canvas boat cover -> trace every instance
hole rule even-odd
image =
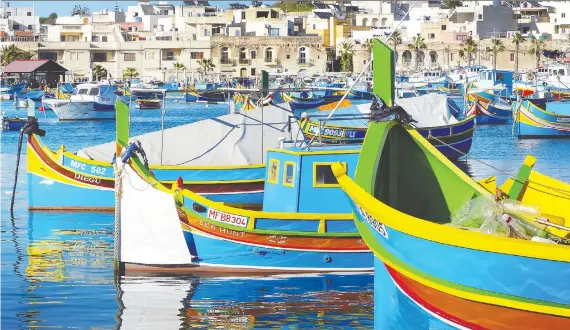
[[[161,131],[153,132],[130,138],[141,142],[150,164],[176,165],[187,166],[223,166],[261,164],[265,162],[265,149],[278,147],[280,137],[290,139],[289,126],[294,135],[298,132],[299,128],[296,121],[291,120],[291,127],[289,124],[290,118],[293,114],[288,104],[282,104],[265,106],[239,113],[230,114],[164,130],[164,139],[161,162]],[[112,161],[115,150],[115,141],[86,148],[79,151],[78,155],[86,158],[103,161]]]
[[[448,97],[445,95],[432,93],[416,97],[397,99],[396,104],[401,106],[407,112],[418,122],[414,124],[418,127],[434,127],[450,125],[458,122],[451,112],[448,106]],[[371,103],[363,103],[356,105],[352,105],[345,107],[339,107],[329,122],[329,125],[360,127],[368,127],[368,120],[362,117],[367,116],[370,112]],[[317,113],[307,113],[312,121],[317,121],[322,120],[330,114],[331,111],[320,111]]]

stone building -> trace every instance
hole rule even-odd
[[[221,36],[211,36],[211,47],[212,57],[216,66],[215,71],[223,75],[231,77],[246,77],[258,75],[262,69],[272,73],[297,73],[305,70],[308,74],[318,73],[326,72],[326,54],[325,49],[322,45],[323,41],[320,36],[284,36],[280,37],[252,36],[233,37]]]

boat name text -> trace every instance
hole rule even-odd
[[[349,130],[337,128],[326,128],[326,127],[321,129],[321,133],[320,135],[324,136],[328,136],[342,138],[356,138],[356,132],[358,131],[353,130]],[[310,134],[311,133],[315,135],[318,134],[319,128],[319,126],[315,125],[311,125],[308,130]]]
[[[70,159],[70,167],[80,170],[84,172],[90,172],[92,174],[101,175],[105,175],[107,168],[104,167],[91,165],[89,171],[87,169],[87,164],[80,162],[77,161],[72,159],[71,161]]]
[[[78,173],[75,173],[75,179],[81,180],[81,181],[94,184],[99,184],[101,183],[101,179],[98,178],[88,177]]]
[[[563,122],[565,123],[570,122],[570,117],[566,117],[564,118],[557,118],[557,122]]]

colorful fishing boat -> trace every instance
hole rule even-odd
[[[281,93],[282,98],[290,104],[291,109],[295,110],[295,111],[299,110],[314,109],[326,103],[324,97],[324,96],[319,97],[312,94],[312,92],[303,92],[296,96],[296,97],[291,95],[287,93]]]
[[[513,102],[512,108],[516,127],[516,131],[519,138],[548,137],[570,137],[570,103],[566,102],[554,102],[522,100],[518,102]]]
[[[1,117],[1,124],[2,130],[7,131],[20,131],[24,126],[26,122],[26,118],[12,117],[8,117],[4,112]]]
[[[137,108],[142,109],[140,110],[149,109],[160,109],[162,105],[162,101],[160,99],[156,98],[154,99],[137,99],[136,102]]]
[[[155,180],[130,145],[121,144],[123,152],[118,160],[122,193],[120,199],[121,251],[121,262],[126,264],[127,270],[145,270],[170,267],[188,267],[188,272],[235,273],[296,273],[349,272],[371,271],[373,258],[359,236],[350,215],[348,202],[341,200],[342,194],[330,170],[331,162],[342,160],[350,171],[355,168],[360,146],[316,146],[307,151],[297,147],[268,150],[264,192],[263,209],[259,211],[227,206],[210,200],[182,187],[182,178],[171,189]]]
[[[370,125],[363,145],[354,180],[351,179],[342,165],[333,165],[333,172],[353,206],[355,223],[362,236],[377,258],[376,269],[375,290],[388,291],[399,290],[404,300],[396,303],[416,305],[417,314],[407,315],[400,326],[420,329],[426,324],[438,324],[464,329],[518,329],[523,323],[525,328],[542,329],[570,329],[570,293],[567,289],[566,279],[570,276],[570,250],[568,246],[496,236],[449,226],[450,214],[475,198],[494,198],[494,194],[471,179],[440,153],[400,117],[396,120],[387,121],[385,116]],[[501,188],[502,198],[515,199],[530,204],[538,203],[543,213],[563,217],[567,228],[570,217],[570,185],[555,180],[533,170],[533,158],[528,158],[516,177]],[[393,56],[389,48],[375,40],[374,49],[374,74],[384,73]],[[375,328],[388,328],[386,313],[376,308],[384,308],[386,304],[375,305]],[[381,95],[391,105],[390,91],[384,90]],[[390,77],[378,79],[378,83],[386,84],[391,82]],[[548,226],[547,231],[559,230]]]
[[[486,102],[480,101],[480,98],[469,95],[468,100],[468,107],[466,112],[466,116],[475,116],[475,120],[476,124],[503,124],[508,122],[512,116],[511,106],[500,98],[496,97],[492,102]]]
[[[260,206],[263,200],[264,162],[264,154],[259,145],[259,136],[263,133],[266,138],[289,137],[289,119],[292,114],[285,104],[278,107],[272,106],[265,106],[263,115],[261,109],[248,111],[247,114],[232,114],[164,130],[164,135],[159,131],[135,137],[147,151],[150,168],[156,179],[169,185],[182,176],[186,187],[214,201],[254,208]],[[29,135],[28,140],[28,200],[30,210],[83,210],[110,211],[114,209],[114,172],[112,161],[115,153],[114,142],[85,148],[74,154],[66,151],[63,147],[56,151],[51,151],[37,135]],[[180,141],[194,141],[193,148],[180,148]],[[124,127],[130,121],[126,118],[117,118],[117,127]],[[272,124],[260,125],[261,116]],[[160,149],[163,136],[165,148]],[[122,103],[118,103],[123,107],[128,107]],[[298,127],[293,123],[292,129]]]
[[[470,116],[458,121],[453,114],[448,97],[437,94],[429,94],[413,98],[399,99],[398,104],[418,122],[414,124],[419,133],[423,136],[448,158],[455,159],[464,156],[470,151],[475,127],[475,116]],[[341,143],[361,143],[364,138],[369,122],[371,104],[360,104],[356,106],[339,107],[335,112],[335,116],[331,118],[331,124],[322,125],[321,121],[325,120],[329,115],[331,111],[321,111],[317,113],[311,113],[299,120],[299,124],[306,139],[312,139],[318,134],[319,141]]]

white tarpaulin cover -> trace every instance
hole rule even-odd
[[[241,165],[260,164],[264,163],[266,149],[278,147],[280,137],[290,139],[289,122],[292,111],[287,103],[259,107],[245,112],[230,114],[164,130],[163,154],[161,162],[161,130],[131,138],[131,140],[139,140],[142,144],[150,164],[194,166],[231,165]],[[115,151],[115,141],[104,144],[86,148],[79,151],[78,155],[87,158],[103,161],[110,161]],[[291,123],[291,131],[296,134],[299,128],[296,121]]]
[[[427,94],[422,96],[400,99],[396,99],[396,104],[401,106],[407,112],[419,123],[414,124],[419,127],[433,127],[449,125],[459,121],[450,113],[447,102],[448,97],[440,94]],[[371,103],[364,103],[347,107],[337,109],[330,124],[336,125],[358,127],[366,127],[368,124],[368,120],[363,118],[351,119],[350,115],[358,116],[363,115],[369,115]],[[319,112],[318,115],[324,118],[333,110]],[[344,120],[334,120],[335,115]]]
[[[443,126],[453,124],[459,121],[453,116],[449,110],[447,102],[448,97],[445,95],[432,93],[416,97],[397,99],[396,104],[400,106],[418,122],[414,124],[418,127],[432,127]]]
[[[174,197],[170,194],[159,190],[151,186],[144,180],[129,166],[125,165],[121,173],[121,183],[122,191],[120,205],[120,261],[126,263],[152,265],[191,265],[191,256],[184,238],[175,204]]]

